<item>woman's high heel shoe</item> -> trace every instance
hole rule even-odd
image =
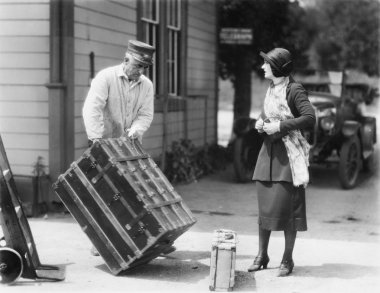
[[[289,275],[292,271],[294,267],[294,263],[292,259],[288,260],[283,260],[280,265],[278,272],[278,277],[281,277]]]
[[[265,269],[266,269],[270,259],[269,259],[268,255],[263,255],[265,256],[256,256],[252,265],[248,268],[248,272],[252,272],[257,271],[261,269],[262,266],[264,270]]]

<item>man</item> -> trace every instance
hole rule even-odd
[[[82,112],[88,140],[88,145],[91,146],[95,140],[106,138],[116,138],[126,135],[131,138],[141,140],[143,134],[149,127],[153,119],[154,109],[154,91],[152,82],[142,74],[147,67],[152,65],[152,59],[155,48],[145,43],[133,40],[128,43],[127,50],[122,64],[104,69],[99,72],[91,83],[91,87],[86,98]],[[94,247],[91,247],[91,254],[98,256],[99,254]]]
[[[149,127],[153,119],[154,107],[154,92],[152,83],[143,73],[146,68],[152,65],[152,59],[155,48],[145,43],[133,40],[128,43],[127,50],[122,64],[104,69],[99,72],[91,83],[91,87],[86,98],[83,109],[83,117],[87,135],[89,140],[89,147],[95,140],[105,138],[116,138],[125,135],[133,139],[137,138],[141,140],[143,134]]]

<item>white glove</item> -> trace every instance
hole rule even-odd
[[[255,125],[255,129],[258,130],[259,134],[260,133],[264,132],[263,128],[264,122],[260,117],[256,122]]]
[[[280,131],[280,121],[278,121],[274,122],[264,123],[263,128],[264,131],[269,135],[271,135],[275,133]]]
[[[127,130],[127,136],[132,139],[136,139],[138,136],[138,134],[136,130],[131,128],[130,128],[128,129]]]

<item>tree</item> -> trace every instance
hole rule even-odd
[[[308,9],[308,15],[318,16],[315,20],[319,32],[316,37],[314,42],[315,50],[314,61],[320,69],[334,69],[338,70],[355,69],[366,73],[369,75],[379,75],[379,47],[380,27],[379,22],[380,4],[379,0],[321,0],[314,2],[316,6]]]
[[[235,28],[251,28],[253,32],[253,41],[251,45],[238,45],[222,44],[219,51],[220,75],[223,79],[230,79],[235,89],[234,104],[234,119],[241,117],[248,117],[251,109],[251,72],[254,71],[261,74],[261,66],[263,61],[259,54],[260,50],[266,52],[276,47],[284,47],[291,51],[295,60],[295,66],[306,66],[308,61],[306,52],[309,46],[311,39],[315,33],[313,26],[308,24],[305,13],[297,1],[283,0],[220,0],[219,5],[220,28],[230,27]]]

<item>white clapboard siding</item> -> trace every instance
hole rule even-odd
[[[192,59],[192,63],[188,65],[188,68],[191,69],[196,70],[194,69],[209,71],[210,73],[213,72],[213,71],[215,67],[215,61],[212,57],[211,61],[210,59],[206,60],[199,59],[195,58],[198,56],[192,56],[191,61]]]
[[[215,60],[215,54],[212,52],[207,50],[207,48],[201,49],[199,49],[193,48],[189,46],[188,51],[188,57],[190,58],[194,58],[195,60],[199,60],[210,61]]]
[[[107,57],[124,56],[125,51],[126,47],[124,43],[119,45],[113,44],[108,44],[91,40],[88,40],[77,38],[75,40],[75,53],[78,54],[88,55],[90,52],[94,52],[95,56]]]
[[[200,49],[204,50],[205,48],[206,47],[207,47],[209,52],[213,52],[215,53],[217,48],[215,46],[215,42],[213,39],[205,40],[201,40],[196,38],[192,38],[191,43],[191,48]]]
[[[110,28],[94,27],[81,23],[77,23],[75,26],[75,36],[79,38],[86,39],[90,39],[94,41],[110,44],[114,44],[118,45],[121,43],[126,43],[126,37],[132,35],[136,32],[127,30],[123,31],[114,31]],[[123,24],[127,27],[132,27],[130,23]]]
[[[8,158],[13,164],[21,166],[31,167],[37,163],[38,157],[42,157],[41,162],[43,165],[47,165],[49,160],[49,154],[48,150],[41,150],[37,151],[33,150],[7,150],[6,154]]]
[[[144,135],[142,143],[145,150],[153,157],[157,156],[162,153],[163,135],[162,137],[163,129],[163,114],[161,113],[155,113],[152,123],[150,127],[146,132]]]
[[[26,134],[20,135],[16,133],[3,133],[2,136],[6,150],[9,151],[13,149],[24,150],[48,150],[48,135],[44,134]]]
[[[79,1],[75,1],[75,6],[86,9],[90,11],[96,12],[114,17],[114,18],[129,19],[134,19],[136,16],[136,1],[132,1],[130,0],[126,1],[124,0],[119,3],[116,1],[85,1],[87,2]],[[106,3],[108,5],[103,5]]]
[[[82,117],[82,114],[83,102],[84,104],[83,100],[81,101],[75,101],[75,105],[74,103],[75,108],[74,117],[77,118]]]
[[[90,60],[89,53],[94,52],[94,64],[95,74],[104,68],[121,63],[125,52],[128,39],[135,39],[137,30],[136,25],[136,1],[82,1],[78,0],[74,2],[74,32],[75,68],[74,113],[75,119],[74,123],[75,131],[75,138],[74,142],[75,150],[75,157],[80,156],[87,147],[87,138],[82,119],[82,107],[90,85]]]
[[[200,146],[206,143],[205,137],[207,135],[206,141],[210,143],[215,142],[216,134],[216,127],[208,122],[215,119],[216,111],[212,108],[215,104],[209,102],[216,99],[217,90],[215,82],[217,72],[216,69],[216,50],[217,46],[216,41],[216,31],[217,27],[216,10],[216,6],[214,1],[189,1],[188,13],[187,44],[188,48],[187,83],[188,94],[192,96],[206,96],[208,106],[205,110],[206,102],[205,98],[201,98],[189,99],[187,107],[188,109],[188,137],[196,146]],[[207,117],[205,116],[207,111]]]
[[[128,15],[125,15],[125,18],[114,17],[114,16],[92,11],[86,8],[75,7],[75,22],[83,25],[88,27],[88,33],[92,29],[99,28],[106,32],[117,35],[117,33],[136,34],[136,28],[135,19],[127,19]],[[105,33],[102,37],[106,37]],[[126,9],[127,12],[130,9]],[[89,38],[88,34],[86,37]]]
[[[44,86],[49,80],[49,69],[22,69],[24,70],[16,69],[4,69],[0,68],[0,85],[8,85],[12,84],[19,85],[39,85]]]
[[[49,20],[50,14],[50,0],[25,0],[21,1],[17,0],[8,1],[0,0],[0,131],[12,170],[15,175],[32,176],[33,166],[40,155],[47,163],[49,159],[49,127],[48,90],[45,85],[49,80],[49,48],[50,24]]]
[[[191,5],[191,6],[189,10],[189,14],[191,17],[203,20],[209,20],[210,24],[214,24],[216,20],[216,14],[214,11],[215,7],[215,1],[213,0],[191,0],[193,1],[189,1]]]
[[[91,83],[90,76],[89,72],[80,70],[76,70],[75,80],[76,86],[81,86],[86,87],[86,85],[89,89],[90,81]],[[77,97],[74,98],[77,99]],[[80,98],[79,96],[78,98]]]
[[[77,102],[81,102],[83,103],[87,94],[89,90],[89,87],[87,86],[82,86],[76,85],[74,89],[74,94],[76,103]],[[81,107],[83,106],[77,105]]]
[[[34,4],[50,4],[48,3],[52,0],[0,0],[0,5],[3,5],[8,4],[6,5],[13,4],[25,3]]]
[[[49,35],[49,22],[46,20],[31,20],[33,21],[25,20],[0,20],[0,36],[32,36]]]
[[[17,133],[22,134],[26,133],[35,134],[48,134],[48,119],[44,118],[22,117],[0,117],[0,134],[7,133]]]
[[[75,117],[75,133],[81,133],[85,132],[84,124],[82,116],[77,116],[79,117]]]
[[[48,90],[46,87],[42,87],[38,85],[3,85],[3,83],[0,87],[0,104],[3,101],[20,101],[35,102],[48,101]],[[0,55],[1,57],[1,52]]]
[[[94,63],[96,72],[102,69],[122,62],[124,56],[125,46],[123,49],[122,55],[112,56],[103,56],[95,55]],[[76,54],[75,57],[75,70],[78,70],[87,72],[88,76],[90,76],[90,58],[89,53],[87,54]]]
[[[86,133],[75,133],[74,135],[76,144],[75,145],[75,149],[80,149],[87,148],[88,144],[88,140],[86,135],[84,134]]]
[[[8,1],[8,4],[4,3],[3,4],[0,10],[0,19],[14,20],[27,19],[29,20],[34,19],[46,20],[49,19],[49,5],[46,5],[46,3],[39,3],[41,4],[25,1],[21,3],[10,3],[12,1]]]
[[[0,33],[0,53],[4,52],[5,53],[29,52],[42,53],[49,53],[49,36],[25,36],[21,37],[17,36],[2,36]]]
[[[188,35],[189,37],[194,39],[203,41],[208,42],[210,42],[210,37],[211,35],[214,39],[215,37],[215,33],[211,33],[199,28],[195,27],[193,27],[189,25],[188,28]]]
[[[42,117],[48,118],[48,102],[2,102],[0,110],[0,117],[10,117],[10,118],[14,117],[18,118],[29,117]]]
[[[40,68],[41,69],[49,69],[49,57],[48,53],[15,53],[1,53],[0,64],[0,68],[5,69],[10,68],[8,69],[13,69],[17,68],[21,70],[26,69]]]

